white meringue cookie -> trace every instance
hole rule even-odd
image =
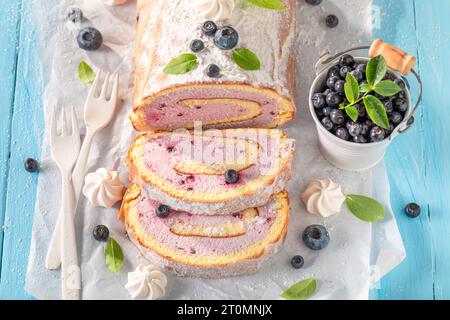
[[[140,264],[134,272],[128,272],[128,281],[125,287],[129,292],[131,296],[135,299],[144,300],[155,300],[160,298],[165,295],[165,290],[167,283],[167,279],[164,273],[161,272],[157,267],[152,265],[146,266]]]
[[[90,173],[85,177],[85,181],[83,189],[83,193],[90,202],[96,207],[100,206],[110,208],[118,201],[122,200],[123,196],[124,184],[119,180],[118,172],[114,171],[109,171],[103,168],[99,168],[96,172]]]
[[[334,183],[330,178],[311,180],[308,186],[302,195],[302,200],[306,207],[307,211],[314,214],[318,214],[324,217],[328,217],[339,212],[345,199],[344,195],[339,184]]]
[[[195,0],[193,4],[195,9],[204,16],[205,19],[210,20],[216,21],[228,19],[232,16],[233,11],[235,7],[235,0]]]
[[[129,0],[103,0],[104,3],[111,6],[115,6],[124,4]]]

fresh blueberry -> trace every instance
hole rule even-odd
[[[346,128],[340,127],[342,128],[338,128],[335,133],[336,136],[341,139],[344,140],[348,141],[350,137],[348,130]]]
[[[226,182],[230,184],[234,184],[238,182],[239,178],[239,174],[236,170],[230,169],[225,172],[225,178]]]
[[[367,143],[368,141],[366,137],[362,135],[354,137],[353,138],[353,142],[361,144]]]
[[[327,115],[326,117],[324,117],[321,121],[322,125],[329,131],[332,131],[334,127],[334,124],[333,123]]]
[[[354,57],[348,54],[345,54],[341,56],[339,60],[339,64],[343,66],[353,66],[355,62]]]
[[[207,36],[211,36],[215,35],[215,34],[217,30],[218,29],[216,24],[212,21],[206,21],[202,26],[201,31],[202,29],[203,34]]]
[[[361,119],[362,118],[366,116],[366,109],[364,105],[362,104],[356,104],[354,105],[357,110],[358,110],[358,115]]]
[[[72,6],[67,9],[67,14],[66,12],[67,19],[73,23],[79,23],[82,21],[83,17],[83,13],[81,9],[77,7]]]
[[[327,105],[331,107],[335,107],[339,105],[340,104],[342,100],[340,96],[337,93],[333,92],[326,96],[326,101]]]
[[[317,108],[323,108],[325,105],[325,96],[321,93],[317,93],[313,95],[312,102],[314,107]]]
[[[313,250],[320,250],[325,248],[328,244],[330,240],[330,236],[327,230],[324,226],[320,225],[311,225],[306,228],[303,233],[302,238],[304,242],[307,247]]]
[[[406,95],[405,91],[402,91],[398,93],[396,97],[399,98],[407,100],[406,99]]]
[[[367,120],[363,123],[362,124],[362,130],[361,134],[364,135],[368,135],[370,131],[374,124],[373,123],[371,120]]]
[[[403,116],[398,112],[394,111],[389,117],[389,120],[395,125],[396,125],[400,124],[403,119]]]
[[[337,93],[341,94],[345,93],[344,92],[345,81],[343,80],[338,80],[337,82],[336,80],[335,86],[334,88]]]
[[[379,142],[383,140],[384,140],[385,136],[386,135],[385,130],[377,126],[376,126],[372,128],[370,132],[370,140],[373,142]]]
[[[329,88],[333,90],[334,90],[336,82],[339,81],[339,77],[336,76],[332,76],[328,78],[326,82],[328,88]]]
[[[315,109],[316,114],[319,119],[320,119],[324,116],[323,112],[323,108],[317,108],[319,109]]]
[[[352,137],[356,137],[361,135],[362,133],[362,124],[349,121],[348,123],[347,121],[346,127],[348,131],[348,132]]]
[[[170,210],[168,206],[162,204],[158,206],[155,211],[157,216],[157,217],[162,218],[167,218],[169,216]]]
[[[236,30],[229,26],[227,26],[220,29],[215,33],[214,38],[214,42],[216,46],[223,50],[230,50],[234,48],[235,48],[238,43],[239,39],[239,36]]]
[[[304,265],[304,258],[298,254],[291,259],[291,264],[295,269],[299,269],[303,267]]]
[[[320,5],[322,2],[322,0],[306,0],[306,4],[307,3],[314,6]]]
[[[103,40],[102,34],[96,29],[92,27],[86,27],[88,28],[83,28],[79,33],[77,37],[77,41],[80,48],[84,50],[90,51],[94,51],[98,49],[99,49],[102,44]]]
[[[330,28],[334,28],[338,26],[339,22],[339,18],[335,15],[332,14],[327,16],[325,21],[327,26]]]
[[[392,100],[388,100],[384,102],[384,106],[387,113],[389,114],[393,112],[394,110],[394,104]]]
[[[388,80],[395,81],[393,80],[397,79],[395,75],[389,72],[387,72],[384,78],[384,80]]]
[[[25,166],[25,170],[31,173],[37,172],[39,169],[39,165],[37,160],[31,158],[27,158],[24,165]]]
[[[331,67],[329,71],[328,72],[328,78],[329,78],[333,76],[340,77],[339,70],[340,72],[340,66],[338,65],[334,65],[336,66]]]
[[[347,66],[343,66],[344,67],[341,67],[340,71],[340,75],[344,80],[346,77],[347,73],[351,72],[352,71],[351,67]]]
[[[418,204],[414,203],[409,203],[405,208],[405,212],[408,216],[412,218],[416,218],[419,216],[421,212],[421,208]]]
[[[403,90],[407,89],[406,88],[406,85],[404,81],[402,79],[398,79],[398,78],[393,81]]]
[[[363,75],[360,71],[356,70],[354,70],[349,73],[352,74],[358,82],[362,81],[363,79]]]
[[[329,89],[326,89],[323,93],[323,94],[325,97],[329,94],[333,92],[333,90],[332,90],[328,88]]]
[[[195,53],[201,52],[205,47],[205,46],[203,41],[199,39],[194,39],[196,40],[191,41],[190,45],[190,49]]]
[[[366,63],[361,63],[357,65],[355,69],[355,70],[360,72],[361,74],[365,74],[366,72],[366,67],[367,67]]]
[[[207,76],[208,76],[212,78],[218,78],[220,75],[220,71],[221,71],[219,67],[218,66],[214,64],[211,64],[207,66],[206,71]]]
[[[337,125],[341,125],[345,122],[345,118],[344,114],[341,110],[337,109],[335,109],[331,111],[330,115],[330,119],[333,123]]]
[[[395,99],[394,105],[396,110],[403,113],[407,111],[408,109],[408,103],[406,99],[402,98],[397,98],[399,99]]]
[[[104,225],[99,225],[94,228],[93,233],[94,239],[98,241],[107,241],[109,237],[109,229]]]
[[[322,111],[323,111],[323,115],[329,117],[331,113],[331,111],[334,110],[330,107],[324,107]]]

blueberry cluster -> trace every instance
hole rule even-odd
[[[388,72],[384,78],[392,80],[401,87],[402,91],[393,97],[385,97],[375,94],[382,102],[386,110],[389,120],[390,128],[386,130],[375,125],[367,114],[365,106],[362,102],[355,105],[358,111],[359,115],[357,122],[353,122],[343,109],[338,108],[341,104],[348,105],[349,103],[345,96],[344,89],[347,73],[351,73],[358,81],[359,85],[367,83],[366,76],[366,63],[357,63],[351,55],[343,55],[340,59],[338,63],[329,69],[326,81],[322,88],[322,92],[315,93],[312,100],[316,115],[326,129],[341,139],[358,143],[364,143],[379,142],[390,136],[393,131],[403,120],[408,109],[408,103],[406,97],[406,85],[404,81],[398,78],[393,74]]]

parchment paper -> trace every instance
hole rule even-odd
[[[230,279],[210,280],[180,278],[168,273],[167,299],[279,299],[282,291],[301,279],[315,277],[318,281],[319,287],[313,299],[368,299],[370,286],[404,259],[405,253],[400,235],[390,208],[388,183],[383,162],[373,170],[362,173],[344,172],[333,167],[319,154],[316,129],[308,110],[307,98],[309,87],[314,77],[313,65],[327,48],[332,52],[350,47],[359,42],[367,43],[371,37],[370,0],[339,1],[329,0],[317,8],[298,0],[299,11],[297,47],[298,51],[298,119],[287,126],[289,136],[296,139],[298,152],[294,161],[294,176],[288,187],[292,205],[291,221],[283,250],[271,260],[271,265],[255,275]],[[48,125],[51,109],[74,105],[82,125],[82,108],[89,88],[76,78],[79,60],[86,60],[91,65],[107,71],[120,73],[122,103],[114,122],[95,137],[89,161],[89,173],[100,167],[119,170],[123,181],[127,181],[127,173],[123,165],[123,157],[134,133],[127,117],[131,107],[133,50],[135,16],[135,1],[120,7],[106,7],[100,0],[70,1],[64,0],[35,0],[34,10],[43,83],[45,114]],[[116,221],[117,208],[110,209],[94,208],[81,196],[76,219],[78,245],[82,271],[83,299],[126,299],[131,298],[124,287],[128,274],[140,263],[147,263],[126,237],[123,223]],[[48,243],[55,224],[60,202],[59,173],[49,153],[47,126],[41,157],[42,161],[26,284],[27,291],[39,299],[60,299],[60,272],[46,270],[44,264]],[[306,213],[300,197],[309,179],[329,176],[342,185],[345,192],[371,195],[384,203],[387,209],[387,218],[381,222],[371,224],[360,221],[343,208],[338,215],[325,219]],[[106,47],[96,52],[88,53],[79,49],[76,43],[76,27],[64,21],[64,14],[69,4],[81,6],[87,19],[82,25],[92,24],[103,33]],[[125,252],[125,265],[116,275],[107,270],[104,260],[104,244],[93,240],[92,231],[97,224],[106,224]],[[311,251],[303,245],[300,236],[305,227],[314,223],[324,224],[332,235],[328,248],[318,252]],[[324,24],[324,17],[330,13],[337,14],[341,20],[338,29],[327,29]],[[306,264],[303,269],[295,270],[289,265],[290,258],[298,253],[304,256]]]

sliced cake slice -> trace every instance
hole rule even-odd
[[[294,141],[287,138],[283,131],[264,129],[229,129],[204,131],[200,133],[186,131],[175,133],[146,133],[136,137],[128,153],[128,163],[131,181],[140,185],[152,194],[153,199],[157,200],[173,209],[204,215],[231,214],[252,207],[265,205],[272,195],[283,190],[291,175],[291,164],[294,153]],[[236,171],[238,176],[235,182],[226,178],[230,171]]]
[[[170,270],[181,276],[216,278],[249,274],[258,271],[266,260],[277,252],[285,237],[288,225],[290,208],[287,191],[282,191],[274,195],[267,204],[261,207],[248,209],[232,215],[210,216],[194,215],[190,213],[170,210],[169,215],[163,219],[157,216],[156,209],[162,202],[151,199],[151,195],[137,184],[132,184],[126,192],[120,212],[120,217],[124,217],[127,231],[130,238],[137,246],[143,255],[153,263]]]

